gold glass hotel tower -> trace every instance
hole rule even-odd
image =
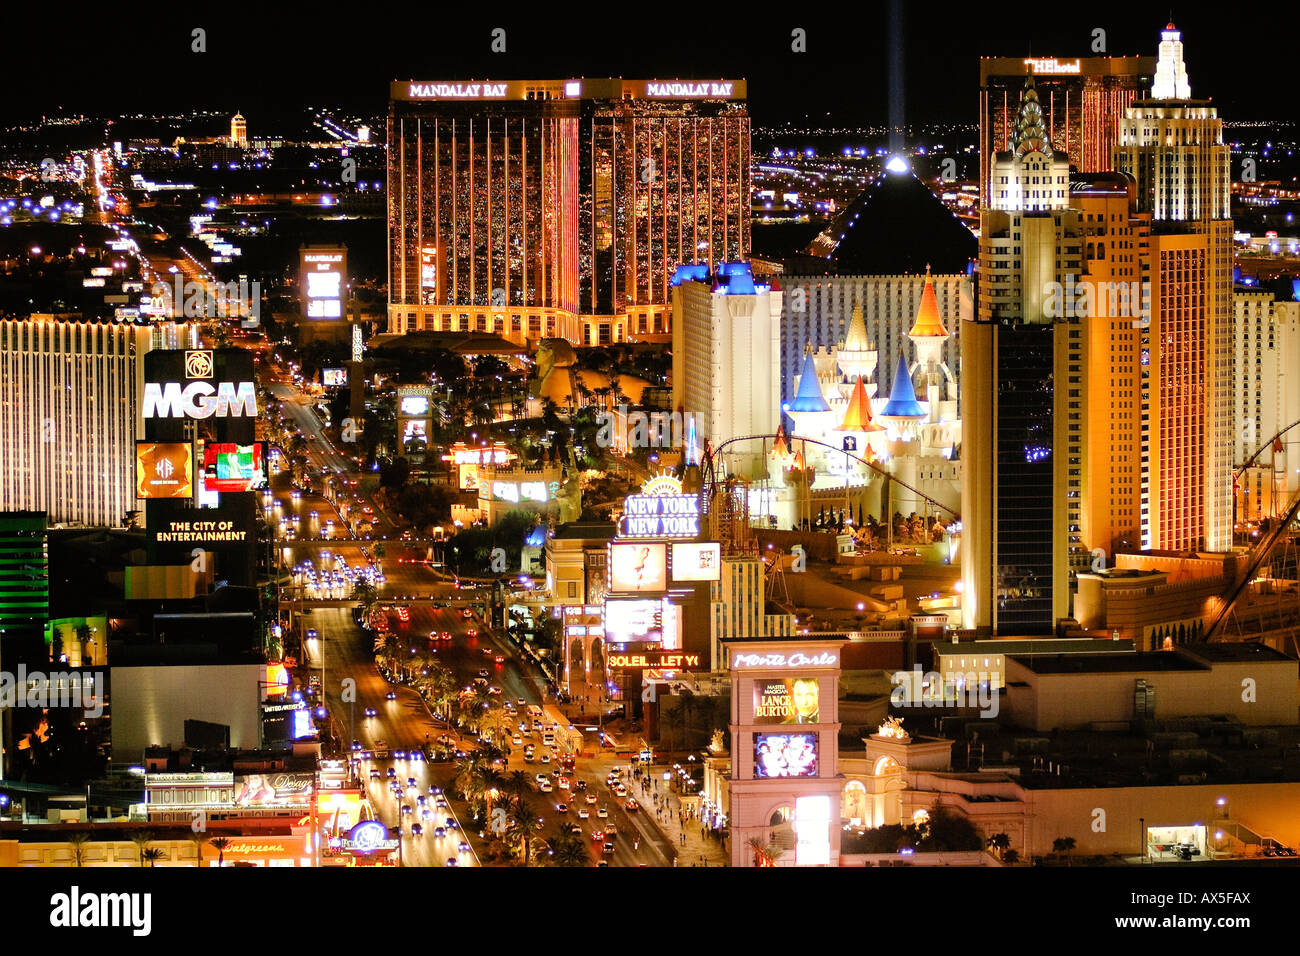
[[[1120,124],[1114,167],[1135,179],[1137,209],[1152,219],[1151,308],[1149,332],[1149,430],[1143,535],[1145,547],[1166,550],[1202,549],[1221,553],[1232,548],[1232,292],[1232,222],[1230,214],[1230,153],[1216,109],[1206,100],[1193,100],[1184,64],[1180,33],[1170,22],[1162,32],[1157,69],[1149,98],[1133,102]]]
[[[537,81],[393,82],[389,118],[388,219],[390,278],[389,330],[487,331],[520,343],[554,335],[588,346],[670,332],[671,279],[679,263],[737,261],[749,255],[750,128],[743,81],[574,79]]]

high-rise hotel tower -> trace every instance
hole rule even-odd
[[[0,319],[0,461],[0,511],[45,511],[51,522],[120,528],[126,512],[136,509],[136,441],[144,437],[140,404],[144,382],[144,356],[157,340],[157,330],[141,325],[90,322],[39,314],[23,319]]]
[[[1081,268],[1082,244],[1079,214],[1070,208],[1069,161],[1054,149],[1032,77],[1026,80],[1007,149],[992,156],[989,200],[981,215],[978,316],[962,330],[961,405],[964,417],[961,544],[964,625],[1004,634],[1048,634],[1069,611],[1069,529],[1079,526],[1083,413],[1079,389],[1067,383],[1083,362],[1082,325],[1077,317],[1060,314],[1052,293]]]
[[[747,258],[750,248],[750,127],[743,81],[637,81],[618,79],[477,82],[396,82],[392,84],[388,131],[389,331],[487,331],[520,343],[555,335],[586,346],[670,333],[671,281],[679,263],[702,262],[710,267]]]
[[[1136,209],[1151,216],[1151,306],[1147,342],[1149,428],[1144,496],[1143,544],[1148,549],[1228,551],[1232,545],[1232,309],[1232,221],[1230,215],[1230,154],[1216,109],[1206,100],[1192,100],[1179,31],[1170,22],[1163,31],[1151,97],[1132,103],[1120,124],[1114,167],[1137,180]]]
[[[1010,139],[1017,116],[1020,93],[1026,74],[1032,74],[1053,150],[1067,158],[1071,167],[1079,172],[1098,172],[1112,170],[1112,153],[1118,136],[1118,124],[1128,106],[1144,94],[1156,69],[1156,58],[1137,56],[1102,56],[1065,59],[1046,57],[987,57],[980,60],[980,121],[981,191],[986,198],[990,183],[992,156]]]

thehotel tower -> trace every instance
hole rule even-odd
[[[1139,56],[1063,58],[991,57],[980,60],[980,143],[982,196],[988,195],[992,155],[1009,140],[1017,115],[1020,92],[1026,74],[1033,74],[1047,129],[1055,151],[1067,158],[1071,167],[1079,172],[1096,172],[1112,170],[1112,153],[1117,139],[1119,122],[1126,108],[1147,89],[1156,66],[1156,58]]]
[[[584,346],[670,334],[671,280],[679,263],[702,262],[710,267],[745,259],[750,249],[750,128],[743,81],[636,81],[617,79],[478,82],[396,82],[392,84],[388,131],[389,331],[487,331],[520,343],[554,335]]]
[[[1048,634],[1069,610],[1069,529],[1079,526],[1083,435],[1081,386],[1066,384],[1083,364],[1082,326],[1078,318],[1060,315],[1052,299],[1052,288],[1080,270],[1082,245],[1079,213],[1069,208],[1069,162],[1053,148],[1032,76],[1025,82],[1015,124],[1006,150],[992,157],[989,200],[981,215],[978,317],[962,330],[961,406],[963,410],[962,539],[963,624],[1003,634]]]
[[[36,314],[30,318],[0,320],[0,454],[6,466],[0,470],[0,511],[46,511],[51,522],[121,528],[125,513],[135,509],[135,442],[144,437],[139,404],[144,382],[144,355],[150,350],[154,334],[148,326],[77,321]]]
[[[1230,157],[1216,109],[1205,100],[1192,100],[1178,30],[1170,23],[1162,32],[1157,69],[1149,98],[1132,103],[1121,123],[1114,165],[1137,180],[1137,211],[1151,215],[1151,318],[1147,331],[1149,430],[1144,494],[1144,546],[1151,549],[1229,551],[1232,545],[1232,222],[1230,216]]]

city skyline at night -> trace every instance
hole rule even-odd
[[[99,923],[159,938],[231,873],[160,881],[145,869],[241,870],[258,885],[315,888],[313,869],[521,870],[520,886],[569,889],[558,868],[892,869],[889,891],[924,879],[909,916],[957,893],[1019,936],[1033,926],[1118,934],[1133,926],[1257,928],[1285,913],[1274,871],[1300,866],[1300,139],[1288,72],[1294,28],[1277,10],[885,2],[846,10],[669,8],[87,11],[54,35],[42,10],[14,16],[0,73],[0,866],[32,877],[13,897],[53,931]],[[381,921],[444,943],[463,916],[408,880],[318,919],[325,946],[387,941]],[[717,937],[753,892],[686,900]],[[517,908],[526,934],[566,929],[538,904]],[[1067,900],[1062,867],[1095,884]]]

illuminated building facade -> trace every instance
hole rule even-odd
[[[1147,425],[1148,366],[1142,358],[1149,353],[1149,300],[1143,293],[1149,260],[1150,216],[1135,213],[1135,186],[1130,178],[1119,174],[1103,173],[1077,177],[1071,181],[1070,206],[1079,212],[1083,238],[1082,269],[1076,284],[1078,299],[1087,301],[1087,321],[1082,324],[1082,364],[1067,369],[1068,392],[1081,397],[1084,441],[1080,451],[1081,485],[1078,523],[1069,527],[1074,572],[1090,567],[1097,548],[1108,565],[1117,552],[1142,548],[1142,527],[1147,510],[1143,490],[1150,431]]]
[[[245,118],[240,113],[236,113],[231,120],[231,124],[230,141],[232,145],[243,147],[247,147],[248,143],[247,134],[247,123]]]
[[[1112,152],[1117,140],[1118,124],[1126,108],[1148,88],[1157,65],[1154,57],[1126,56],[1122,57],[1083,57],[1066,60],[1047,58],[982,58],[980,62],[980,124],[981,196],[987,196],[992,173],[991,156],[1005,147],[1014,129],[1020,94],[1026,75],[1033,75],[1053,146],[1077,172],[1092,172],[1112,170]]]
[[[397,82],[392,85],[389,121],[389,332],[487,330],[519,343],[560,336],[575,344],[596,345],[669,334],[672,277],[678,263],[739,261],[749,254],[749,122],[743,81],[674,82],[587,79],[472,83]]]
[[[1145,545],[1150,548],[1225,551],[1232,547],[1232,235],[1229,146],[1223,142],[1222,121],[1208,101],[1191,100],[1179,32],[1171,22],[1163,31],[1156,79],[1150,97],[1133,102],[1120,122],[1115,167],[1136,179],[1138,212],[1150,213],[1155,237],[1152,247],[1152,344],[1172,346],[1151,355],[1153,426],[1159,428],[1151,447],[1152,514]]]
[[[793,396],[806,345],[816,350],[831,349],[846,340],[854,308],[860,309],[866,336],[876,351],[879,369],[893,370],[900,357],[912,358],[912,342],[908,336],[921,305],[926,284],[929,280],[941,323],[951,335],[943,341],[938,360],[956,376],[960,375],[960,329],[974,316],[971,278],[965,274],[933,275],[905,275],[809,277],[781,275],[778,280],[785,291],[781,328],[782,395]],[[846,372],[851,383],[855,373]]]
[[[0,320],[0,453],[7,464],[0,476],[0,511],[36,510],[48,513],[50,522],[119,528],[127,511],[136,510],[136,440],[144,437],[140,403],[144,384],[144,356],[152,347],[151,328],[125,324],[103,324],[36,315],[29,318]]]
[[[783,294],[778,283],[756,282],[747,263],[721,263],[712,275],[704,264],[680,267],[673,292],[673,408],[694,418],[699,445],[709,438],[715,447],[730,439],[756,435],[775,435],[780,424],[780,321]],[[748,463],[752,477],[761,475],[767,468],[759,448]]]
[[[1068,160],[1054,150],[1033,78],[1025,82],[1010,149],[992,156],[993,203],[981,213],[979,316],[963,330],[961,390],[964,427],[962,482],[962,548],[964,626],[1018,634],[1050,634],[1057,620],[1068,615],[1069,565],[1071,527],[1081,525],[1083,398],[1062,385],[1083,361],[1083,332],[1081,318],[1061,308],[1052,293],[1080,271],[1083,248],[1079,213],[1068,207]]]
[[[1271,292],[1239,289],[1233,295],[1233,462],[1234,472],[1241,470],[1260,448],[1265,449],[1235,482],[1237,521],[1250,521],[1279,513],[1300,485],[1300,474],[1292,463],[1298,460],[1293,450],[1300,439],[1300,427],[1289,432],[1274,442],[1274,437],[1300,419],[1300,302],[1277,300]]]
[[[731,685],[729,813],[732,866],[838,866],[842,831],[840,816],[842,778],[838,764],[838,689],[843,641],[793,638],[732,639],[724,643]]]

